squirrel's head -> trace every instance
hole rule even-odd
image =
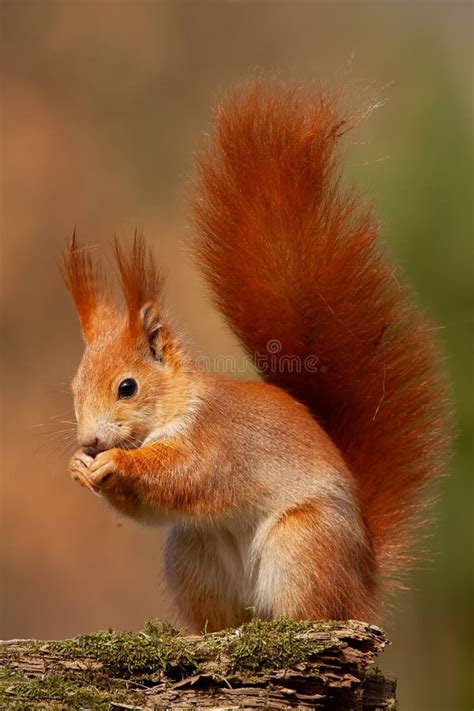
[[[77,308],[85,343],[85,352],[72,384],[80,445],[91,453],[115,447],[133,448],[159,437],[161,432],[178,419],[185,404],[186,381],[184,363],[185,356],[172,338],[161,309],[162,277],[142,239],[136,236],[128,254],[115,242],[115,254],[127,311],[121,314],[108,288],[102,270],[93,262],[90,249],[78,245],[75,236],[65,254],[63,273],[65,281]]]

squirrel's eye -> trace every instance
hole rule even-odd
[[[138,386],[136,381],[132,378],[128,378],[120,382],[118,389],[118,399],[126,399],[132,397],[136,393]]]

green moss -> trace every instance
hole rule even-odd
[[[40,709],[95,709],[99,711],[109,709],[112,701],[119,702],[139,703],[144,695],[134,690],[128,690],[122,682],[111,683],[109,679],[99,676],[94,676],[87,674],[52,673],[42,678],[30,678],[14,669],[3,667],[0,673],[0,708],[14,711]]]
[[[309,658],[328,645],[317,642],[305,633],[313,632],[316,626],[311,622],[294,622],[283,618],[275,621],[269,622],[256,619],[242,627],[235,638],[230,643],[228,653],[230,658],[229,665],[231,671],[255,672],[272,669],[286,669],[305,663]],[[331,623],[321,623],[321,631],[330,633]],[[333,646],[334,642],[332,639],[329,646]]]
[[[54,704],[62,706],[66,704],[71,708],[87,707],[97,709],[106,709],[110,702],[110,694],[91,687],[80,687],[67,681],[62,674],[54,674],[43,679],[26,680],[15,684],[14,689],[15,706],[9,708],[39,708],[50,707],[54,708]]]
[[[133,675],[149,675],[160,671],[173,678],[180,678],[193,672],[197,666],[189,644],[179,636],[179,632],[168,625],[162,624],[157,621],[149,621],[145,626],[144,630],[137,633],[117,632],[112,630],[80,636],[69,640],[49,644],[49,652],[65,659],[74,659],[80,657],[90,658],[100,662],[109,674],[119,677],[129,677]]]

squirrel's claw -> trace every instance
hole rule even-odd
[[[69,469],[72,479],[77,482],[82,486],[91,490],[95,495],[101,495],[95,488],[89,477],[89,468],[94,460],[92,457],[81,450],[79,451],[75,453],[70,461]]]

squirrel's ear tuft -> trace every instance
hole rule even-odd
[[[92,258],[92,248],[79,244],[74,230],[71,240],[65,251],[60,269],[66,286],[72,297],[77,310],[84,338],[87,342],[92,339],[104,315],[110,315],[112,309],[110,303],[110,297],[104,275],[100,267]]]
[[[154,312],[153,307],[158,311],[157,302],[162,294],[163,279],[161,271],[153,259],[151,252],[147,250],[143,236],[135,232],[133,243],[128,253],[116,238],[115,243],[115,255],[118,266],[121,284],[129,315],[129,326],[132,333],[137,334],[144,326],[143,315],[148,314],[147,319],[150,321]]]
[[[167,329],[162,319],[160,309],[155,301],[150,301],[144,304],[140,312],[140,317],[144,334],[146,338],[150,351],[154,359],[161,362],[164,356],[165,344],[167,337]]]

